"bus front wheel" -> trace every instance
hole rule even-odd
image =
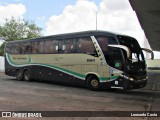
[[[94,76],[89,76],[87,79],[86,86],[87,84],[88,89],[93,90],[99,90],[100,88],[100,84],[98,78]]]
[[[16,71],[16,78],[18,81],[22,81],[23,79],[23,74],[22,69],[21,71],[20,69]]]
[[[25,70],[24,73],[24,80],[27,81],[31,81],[31,77],[30,72],[29,70]]]

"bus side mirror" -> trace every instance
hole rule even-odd
[[[143,50],[146,52],[147,52],[151,54],[151,58],[153,61],[154,57],[154,54],[152,50],[145,48],[140,48]]]

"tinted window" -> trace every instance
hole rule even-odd
[[[21,52],[21,46],[20,48],[21,44],[19,43],[13,43],[12,46],[12,54],[20,54]]]
[[[38,54],[43,53],[43,51],[44,41],[35,41],[37,42],[32,42],[32,53],[34,54]]]
[[[113,37],[107,36],[108,42],[108,44],[111,44],[109,45],[114,44],[118,44],[117,40]]]
[[[5,52],[11,54],[21,54],[22,53],[22,49],[20,41],[19,43],[7,43],[6,46]]]
[[[7,43],[6,45],[5,52],[11,54],[12,54],[12,43]]]
[[[58,53],[58,41],[56,40],[45,40],[44,47],[44,53],[48,54],[57,53]]]
[[[22,42],[21,45],[22,52],[20,53],[25,54],[31,54],[32,52],[32,43],[30,42]]]
[[[109,36],[96,36],[97,42],[99,38],[100,39],[102,39],[102,38],[107,40],[105,41],[109,41],[106,43],[111,44],[118,44],[117,40],[113,37]]]
[[[83,53],[93,55],[97,54],[96,53],[96,51],[92,41],[90,37],[87,37],[83,38],[79,38],[77,39],[76,50],[78,53]]]
[[[99,36],[95,38],[97,39],[97,41],[99,44],[103,52],[106,53],[108,50],[108,45],[117,44],[118,44],[117,40],[113,37],[109,36]]]
[[[97,38],[97,40],[99,44],[99,45],[104,53],[106,53],[108,50],[108,38],[106,37],[101,37]]]
[[[75,53],[75,40],[73,39],[68,39],[64,40],[64,47],[65,45],[64,53]]]

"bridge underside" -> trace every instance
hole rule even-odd
[[[160,0],[129,0],[130,3],[133,9],[136,13],[139,21],[143,30],[144,30],[146,36],[152,49],[152,50],[159,51],[160,51]]]

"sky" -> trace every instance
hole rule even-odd
[[[43,29],[42,33],[44,36],[49,35],[64,33],[82,31],[91,30],[95,30],[96,28],[96,12],[97,14],[97,29],[119,33],[129,35],[136,38],[142,47],[144,47],[144,43],[145,37],[144,33],[140,25],[135,13],[129,3],[129,0],[0,0],[0,24],[2,24],[6,18],[11,18],[12,16],[16,18],[23,18],[30,21],[34,21],[37,25]]]

